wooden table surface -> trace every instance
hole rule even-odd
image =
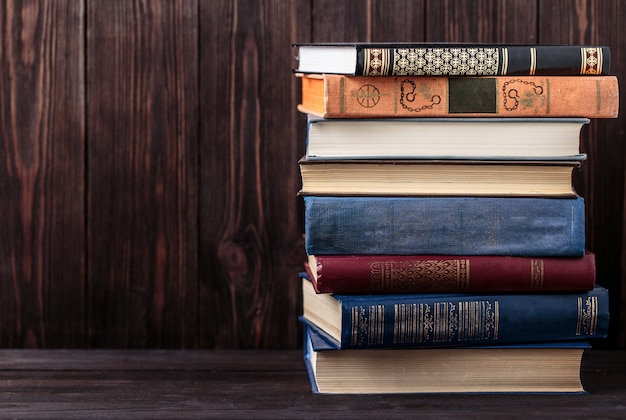
[[[626,418],[626,351],[598,350],[587,351],[583,359],[582,381],[589,394],[498,394],[476,395],[471,394],[403,395],[316,395],[311,393],[300,350],[278,351],[209,351],[27,350],[0,350],[0,418],[260,418],[327,418],[503,418]]]

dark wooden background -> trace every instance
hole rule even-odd
[[[297,273],[303,268],[302,208],[296,193],[300,185],[297,160],[304,152],[304,121],[295,108],[299,100],[298,84],[290,71],[295,63],[290,43],[314,41],[435,41],[605,44],[612,49],[612,71],[620,78],[625,75],[626,2],[599,0],[394,0],[232,1],[210,0],[5,0],[0,5],[0,348],[295,348],[300,346],[300,297]],[[595,120],[583,133],[582,146],[589,158],[574,184],[586,199],[588,245],[597,255],[598,282],[611,289],[612,331],[604,346],[626,345],[625,156],[626,111],[618,120]]]

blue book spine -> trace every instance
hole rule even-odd
[[[583,197],[567,198],[426,197],[305,196],[305,247],[309,255],[366,254],[408,255],[415,254],[470,255],[549,256],[583,256],[585,251],[585,211]]]
[[[468,294],[412,295],[335,295],[342,307],[342,331],[340,348],[441,347],[456,346],[508,344],[530,342],[570,341],[603,338],[607,336],[609,320],[608,291],[598,285],[593,291],[578,293],[478,295]]]

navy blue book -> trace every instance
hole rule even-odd
[[[405,255],[427,254],[452,255],[488,255],[572,257],[582,257],[585,252],[585,211],[583,198],[489,197],[403,197],[343,196],[304,196],[305,212],[305,247],[308,255],[368,254]]]
[[[598,285],[591,291],[576,292],[509,294],[415,294],[347,295],[317,294],[309,280],[303,276],[303,320],[316,326],[327,334],[337,349],[428,347],[443,347],[589,340],[606,337],[608,333],[609,315],[608,290]]]
[[[336,350],[329,346],[319,329],[307,324],[305,328],[304,359],[312,392],[329,394],[402,393],[585,393],[580,376],[580,366],[584,350],[590,347],[587,342],[539,343],[512,345],[469,347],[460,347],[444,349],[378,349]]]

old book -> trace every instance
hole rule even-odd
[[[527,45],[479,44],[423,43],[301,43],[292,45],[297,51],[298,66],[295,72],[310,73],[331,73],[370,76],[392,76],[396,75],[435,76],[455,75],[460,76],[519,75],[595,75],[608,74],[610,70],[610,49],[605,46],[563,45]]]
[[[401,160],[383,159],[353,159],[319,160],[302,158],[299,162],[302,185],[300,195],[365,195],[388,196],[400,195],[413,196],[531,196],[572,197],[576,195],[572,180],[573,170],[581,167],[581,160],[525,160],[513,161],[491,160],[465,160],[405,159]]]
[[[546,160],[565,159],[580,159],[580,137],[582,127],[590,121],[585,118],[398,118],[376,119],[329,119],[310,117],[308,123],[306,158],[310,160],[317,159],[400,159],[412,158],[423,159],[542,159]]]
[[[302,99],[298,109],[302,112],[326,118],[424,117],[564,117],[617,118],[619,109],[619,90],[618,79],[614,76],[526,76],[514,77],[508,76],[486,77],[356,77],[326,74],[322,75],[301,75]]]
[[[309,324],[305,326],[304,360],[313,393],[332,394],[481,393],[585,393],[580,373],[582,357],[589,344],[583,341],[572,342],[447,348],[443,349],[368,349],[334,350],[317,329]]]
[[[317,294],[308,278],[302,278],[303,307],[302,318],[328,335],[333,346],[338,349],[423,347],[423,348],[544,342],[573,341],[604,338],[608,335],[609,316],[608,290],[598,285],[592,291],[541,293],[501,293],[380,294],[376,295]]]
[[[520,292],[576,291],[594,289],[596,277],[595,257],[593,253],[587,252],[583,257],[519,257],[487,255],[483,256],[419,255],[309,255],[305,267],[316,293],[361,294],[409,293]]]
[[[585,209],[583,197],[566,199],[558,198],[432,197],[304,196],[305,249],[308,255],[350,255],[357,254],[380,255],[499,255],[545,257],[582,257],[585,252]]]

